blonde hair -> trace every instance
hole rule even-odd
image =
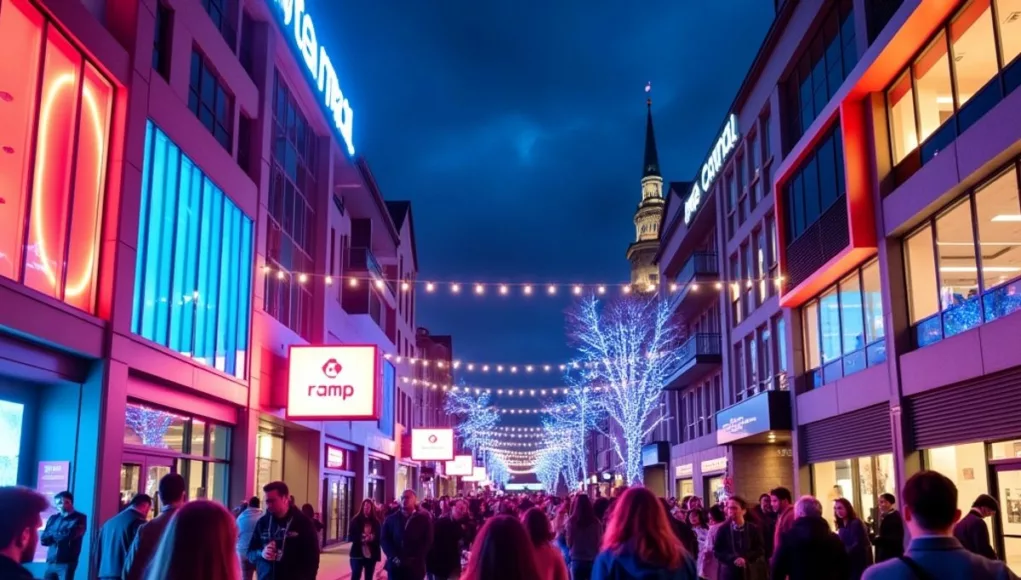
[[[239,558],[234,551],[238,532],[234,518],[224,507],[211,501],[197,500],[187,503],[176,511],[163,534],[156,553],[145,575],[145,580],[240,580]]]

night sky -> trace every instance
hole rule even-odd
[[[355,112],[355,145],[368,160],[386,198],[412,200],[421,280],[623,283],[630,278],[624,250],[634,237],[632,216],[639,200],[645,121],[645,84],[652,81],[653,113],[664,181],[690,180],[705,157],[773,17],[773,0],[656,0],[639,2],[409,0],[342,2],[308,1],[308,12],[317,15],[320,39],[332,54],[343,89]],[[435,334],[452,334],[456,359],[486,362],[561,362],[572,356],[565,340],[564,310],[574,301],[569,296],[524,298],[419,293],[417,322]],[[494,387],[561,386],[559,376],[461,374],[469,384]]]

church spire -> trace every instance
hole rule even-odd
[[[642,178],[653,176],[661,177],[657,150],[655,140],[651,110],[651,96],[647,97],[647,121],[645,145],[643,171]],[[646,85],[646,94],[651,94],[651,82]]]

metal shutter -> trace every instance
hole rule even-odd
[[[786,246],[786,281],[789,288],[793,288],[805,281],[850,244],[849,223],[846,196],[842,195],[819,218],[816,222],[810,225],[800,237]]]
[[[909,449],[923,449],[961,443],[1021,437],[1021,369],[1016,368],[962,382],[955,385],[922,393],[907,399],[905,407],[907,418],[905,429],[909,439]]]
[[[805,463],[814,463],[889,453],[893,450],[893,440],[891,430],[890,408],[888,404],[881,404],[800,426],[799,431],[801,451]]]

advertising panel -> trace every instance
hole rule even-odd
[[[445,462],[445,470],[447,475],[454,476],[472,476],[475,465],[474,467],[474,459],[472,455],[456,455],[452,461]]]
[[[438,429],[432,428],[412,428],[411,433],[411,459],[417,461],[450,461],[454,459],[454,438],[453,429],[445,428]]]
[[[299,420],[378,420],[377,396],[380,386],[380,359],[376,345],[332,345],[328,346],[290,346],[287,393],[287,418]]]

